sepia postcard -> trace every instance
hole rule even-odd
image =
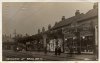
[[[2,5],[2,61],[99,61],[99,53],[98,32],[98,7],[98,2],[3,2]]]

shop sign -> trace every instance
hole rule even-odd
[[[66,34],[65,33],[64,38],[71,38],[76,36],[73,34]]]
[[[75,30],[75,28],[71,27],[67,27],[63,29],[62,32],[64,34],[70,34],[68,33],[73,34]]]
[[[80,31],[80,36],[89,36],[93,35],[92,32],[88,31],[82,31],[81,33]]]
[[[91,31],[91,27],[89,27],[83,26],[85,27],[81,27],[80,30],[81,31]]]

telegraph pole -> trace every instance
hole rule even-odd
[[[14,31],[14,38],[15,44],[14,49],[16,52],[17,48],[18,43],[17,45],[16,34],[16,28]]]
[[[16,37],[16,28],[14,31],[15,39]]]

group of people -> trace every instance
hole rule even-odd
[[[56,46],[55,49],[55,55],[60,55],[61,53],[61,47],[60,46]]]

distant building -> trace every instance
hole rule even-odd
[[[10,36],[4,35],[2,37],[2,46],[3,50],[13,50],[15,43],[14,39],[11,37],[11,34]]]

